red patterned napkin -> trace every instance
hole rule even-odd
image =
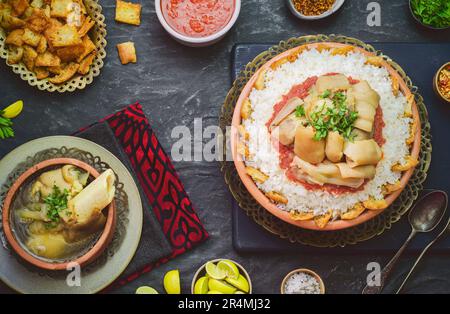
[[[144,264],[141,270],[118,280],[104,291],[111,290],[128,283],[145,273],[187,251],[208,238],[209,236],[199,219],[169,157],[164,151],[143,112],[140,104],[136,103],[102,120],[110,126],[118,142],[122,147],[129,160],[143,191],[152,207],[164,233],[172,247],[172,252],[169,256],[151,264]],[[140,241],[146,241],[143,237]]]

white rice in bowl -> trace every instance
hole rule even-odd
[[[295,62],[287,62],[274,70],[270,69],[265,74],[265,88],[261,90],[253,89],[249,96],[253,110],[250,119],[245,119],[242,123],[249,135],[248,147],[251,158],[245,161],[246,165],[257,168],[269,177],[263,184],[257,183],[259,189],[264,192],[279,191],[289,202],[285,205],[278,205],[281,210],[303,212],[309,212],[313,211],[316,216],[323,215],[331,210],[334,218],[346,212],[356,204],[370,199],[383,199],[382,187],[386,184],[395,184],[401,178],[401,172],[391,170],[392,165],[405,162],[404,158],[410,154],[410,147],[405,143],[410,135],[410,124],[413,120],[404,115],[407,104],[407,99],[401,92],[394,96],[390,74],[385,68],[367,64],[367,57],[359,52],[351,52],[346,55],[332,55],[330,51],[311,49],[300,54]],[[300,84],[310,77],[324,75],[328,73],[340,73],[358,80],[366,80],[370,85],[380,96],[380,105],[383,113],[384,127],[381,132],[386,143],[382,146],[383,158],[377,165],[375,177],[364,185],[363,190],[336,195],[322,190],[308,190],[302,185],[289,180],[279,164],[279,154],[276,148],[271,145],[269,132],[266,124],[273,114],[273,106],[280,101],[283,95],[287,94],[294,85]]]

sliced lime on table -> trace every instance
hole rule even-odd
[[[168,295],[169,294],[180,294],[181,292],[180,281],[180,277],[179,270],[172,270],[167,273],[164,277],[164,287]]]
[[[220,280],[223,279],[227,276],[227,273],[224,271],[220,269],[212,262],[207,262],[205,266],[206,272],[208,276],[214,279]]]
[[[225,282],[225,281],[213,279],[210,279],[208,283],[208,288],[209,286],[210,291],[218,291],[224,294],[234,294],[234,291],[235,293],[237,289],[234,287]]]
[[[226,274],[226,277],[230,278],[235,279],[237,280],[239,276],[239,271],[237,266],[236,265],[236,264],[229,260],[221,260],[217,265],[217,267],[221,272]]]
[[[209,278],[205,276],[197,280],[194,287],[194,294],[207,294],[209,289],[208,284]]]
[[[135,294],[158,294],[158,293],[154,288],[147,286],[141,286],[136,290]]]
[[[240,275],[239,274],[238,279],[235,279],[228,277],[224,280],[228,283],[232,285],[238,289],[246,293],[248,293],[250,289],[249,284],[247,280],[244,276]]]

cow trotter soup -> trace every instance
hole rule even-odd
[[[65,165],[61,167],[54,167],[28,179],[18,191],[12,205],[11,215],[15,236],[26,250],[42,258],[52,260],[71,260],[86,253],[96,242],[101,234],[106,222],[107,218],[103,210],[113,201],[115,190],[115,176],[112,170],[107,170],[94,180],[89,173],[73,165]]]

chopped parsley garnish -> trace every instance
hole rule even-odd
[[[14,137],[14,130],[12,129],[13,123],[9,118],[2,117],[3,111],[0,111],[0,139],[5,139]]]
[[[62,211],[68,208],[67,202],[68,204],[68,199],[69,193],[67,189],[63,189],[65,190],[61,192],[60,188],[55,185],[53,188],[53,192],[43,200],[47,206],[47,217],[53,222],[59,222],[60,217],[59,214]]]
[[[450,2],[447,0],[412,0],[411,5],[414,13],[424,24],[432,26],[438,28],[444,28],[450,26]]]
[[[310,121],[310,125],[313,126],[316,132],[314,136],[314,140],[319,141],[327,137],[329,131],[333,131],[337,132],[343,136],[346,140],[352,140],[353,138],[352,132],[354,123],[358,117],[358,112],[350,110],[347,106],[347,98],[345,94],[341,92],[336,92],[332,98],[333,106],[325,108],[323,106],[311,114]],[[328,98],[332,92],[326,94]],[[325,93],[321,96],[324,98]]]
[[[299,106],[297,106],[295,112],[296,117],[301,117],[305,116],[305,110],[303,105]]]
[[[325,90],[321,96],[321,98],[327,98],[331,95],[331,91],[329,90]]]

